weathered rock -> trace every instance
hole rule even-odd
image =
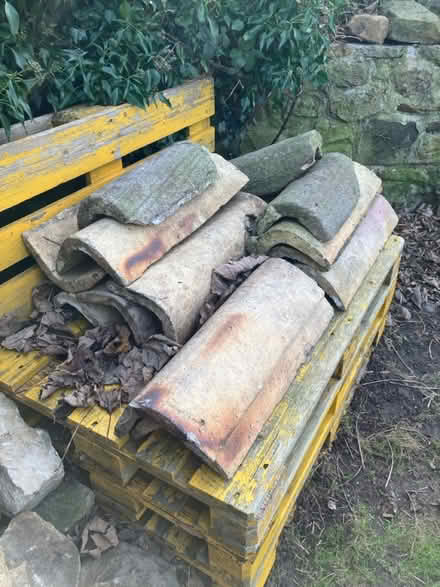
[[[102,187],[79,204],[78,223],[80,230],[102,217],[110,217],[122,223],[146,226],[152,224],[159,224],[172,215],[183,205],[204,192],[218,180],[218,171],[210,152],[203,146],[186,140],[175,144],[150,157],[143,163]]]
[[[408,43],[436,43],[440,42],[440,18],[421,4],[413,0],[384,0],[381,4],[381,12],[389,18],[390,26],[389,39],[396,41]]]
[[[64,470],[62,462],[52,445],[49,435],[46,431],[30,428],[15,411],[11,405],[13,403],[0,393],[0,422],[3,421],[0,432],[0,510],[9,516],[13,516],[24,510],[33,508],[61,483],[64,475]]]
[[[58,531],[67,534],[83,523],[90,515],[95,503],[95,499],[93,491],[89,488],[73,478],[63,480],[62,484],[44,499],[35,510],[38,515],[47,522],[51,523]]]
[[[440,170],[438,165],[422,165],[420,164],[416,166],[407,164],[398,166],[375,166],[373,170],[383,179],[384,191],[388,200],[394,205],[412,207],[424,200],[428,200],[435,204],[438,199],[438,186],[440,182]]]
[[[142,345],[151,336],[161,331],[160,324],[155,315],[147,309],[120,296],[110,290],[108,281],[90,290],[73,294],[60,293],[55,297],[55,302],[60,305],[68,304],[74,307],[88,320],[95,326],[104,326],[112,324],[127,324],[130,329],[137,344]]]
[[[172,248],[191,234],[209,219],[247,183],[248,178],[231,164],[218,155],[212,154],[220,178],[203,193],[197,196],[178,209],[175,214],[157,225],[144,226],[124,225],[109,218],[101,219],[86,227],[64,241],[58,255],[57,270],[66,277],[87,259],[91,257],[120,284],[126,286],[132,283],[142,275],[148,267],[157,261]]]
[[[27,587],[78,587],[80,575],[80,559],[78,551],[72,541],[59,532],[50,524],[41,519],[35,512],[24,512],[12,520],[8,528],[0,539],[0,550],[3,551],[7,569],[16,569],[24,564],[28,577]]]
[[[432,12],[440,16],[440,0],[418,0],[418,2],[424,6]]]
[[[131,300],[148,308],[161,322],[163,331],[166,336],[183,344],[193,333],[197,327],[201,308],[210,291],[212,271],[218,266],[235,257],[244,256],[248,219],[260,216],[264,210],[266,204],[259,197],[240,192],[234,198],[203,226],[159,261],[151,266],[140,278],[126,288],[110,283],[108,287],[122,296],[128,296]]]
[[[9,570],[6,564],[5,558],[2,550],[0,550],[0,584],[4,587],[13,587],[12,580],[11,581]]]
[[[358,147],[361,159],[368,164],[373,164],[377,161],[381,161],[385,164],[397,163],[409,158],[419,135],[419,131],[415,120],[413,120],[407,115],[397,113],[393,115],[373,117],[364,123],[364,131],[360,138]]]
[[[328,271],[319,271],[308,265],[301,266],[302,270],[314,279],[334,301],[340,309],[346,310],[365,278],[392,232],[398,222],[398,218],[390,205],[382,196],[378,196],[370,208],[367,214],[354,232],[350,240],[336,261]]]
[[[292,181],[302,175],[321,157],[322,138],[317,131],[311,131],[302,135],[290,139],[284,140],[232,160],[234,165],[249,177],[249,182],[246,187],[247,191],[259,196],[263,196],[277,193]]]
[[[260,235],[267,230],[274,222],[283,218],[297,219],[311,234],[321,241],[326,242],[334,238],[353,211],[359,199],[360,189],[353,161],[344,155],[336,153],[332,153],[324,156],[308,174],[293,182],[278,195],[271,203],[270,210],[259,221],[257,230]]]
[[[0,587],[29,587],[29,578],[26,563],[23,563],[17,567],[13,569],[9,569],[6,563],[5,556],[1,548],[0,551]]]
[[[0,437],[14,430],[19,430],[26,425],[21,416],[15,403],[0,392]]]
[[[394,111],[398,106],[399,102],[397,96],[388,82],[380,80],[375,83],[369,83],[357,88],[346,90],[332,86],[328,88],[329,102],[329,107],[332,114],[344,121],[354,123],[352,122],[361,121],[369,117],[384,111]]]
[[[121,542],[118,547],[104,553],[99,560],[85,559],[82,564],[80,587],[180,587],[174,567],[161,558],[156,554],[126,543]]]
[[[359,223],[366,213],[374,199],[381,189],[381,180],[374,173],[364,166],[354,163],[354,167],[360,188],[360,196],[357,204],[352,213],[334,238],[324,244],[312,235],[302,226],[298,223],[290,220],[283,220],[275,224],[263,235],[249,239],[248,246],[251,252],[258,254],[267,254],[277,257],[282,257],[293,260],[298,260],[303,263],[314,264],[327,270],[333,263]]]
[[[348,25],[350,32],[354,35],[365,41],[382,44],[388,35],[389,29],[389,21],[387,17],[378,15],[358,14],[353,16]]]
[[[333,312],[322,291],[313,281],[295,267],[280,259],[270,259],[261,265],[233,294],[155,377],[130,405],[143,410],[168,428],[215,470],[229,479],[240,465],[265,422],[286,391],[296,372],[329,323]]]
[[[21,233],[24,243],[47,277],[62,289],[69,292],[76,292],[92,288],[104,278],[106,272],[101,268],[88,256],[81,259],[82,263],[76,266],[66,275],[59,274],[56,268],[57,257],[62,243],[65,239],[78,231],[77,214],[79,206],[74,206],[63,211],[50,220],[33,229]]]

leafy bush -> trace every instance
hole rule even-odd
[[[271,96],[280,101],[292,100],[306,81],[318,86],[326,82],[325,68],[326,52],[335,27],[335,16],[346,0],[179,0],[4,0],[4,15],[0,27],[0,122],[7,130],[12,123],[46,112],[81,103],[110,105],[127,101],[142,107],[148,104],[154,94],[189,79],[208,73],[214,76],[216,88],[216,125],[224,152],[237,152],[239,131],[252,115],[256,105]]]

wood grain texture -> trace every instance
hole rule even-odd
[[[214,114],[214,93],[213,84],[210,78],[191,82],[163,92],[172,105],[172,109],[158,100],[145,110],[127,105],[106,108],[99,112],[73,122],[0,146],[0,212],[71,179],[91,171],[140,148],[208,118]]]
[[[5,179],[0,190],[0,211],[30,198],[67,180],[82,174],[87,166],[87,186],[57,201],[0,228],[0,271],[30,256],[20,235],[25,231],[30,230],[49,220],[64,209],[76,204],[110,181],[143,163],[145,159],[123,169],[121,157],[129,152],[153,142],[166,135],[187,128],[188,139],[207,147],[211,152],[215,150],[215,130],[210,124],[210,117],[214,112],[214,98],[212,84],[208,79],[175,89],[172,103],[176,105],[176,112],[161,104],[159,113],[154,105],[145,111],[125,105],[115,108],[91,108],[80,110],[84,114],[91,109],[92,114],[83,119],[52,129],[49,119],[44,122],[51,134],[43,133],[25,137],[15,145],[8,143],[0,147],[0,179]],[[93,132],[97,133],[96,153],[89,153],[90,163],[81,160],[81,154],[92,140],[89,135]],[[11,149],[19,150],[17,146],[23,144],[23,156],[15,159],[11,158]],[[114,153],[109,155],[107,147],[101,143],[112,140]],[[27,165],[28,170],[22,180],[17,179],[18,169],[24,169]],[[61,159],[62,148],[70,154],[71,162]],[[46,148],[52,153],[52,159],[47,161],[43,153]],[[117,119],[112,118],[116,109],[119,113]],[[82,171],[77,171],[80,162]],[[37,159],[41,149],[41,160]],[[113,134],[107,128],[110,124]],[[191,109],[191,100],[195,109]],[[141,119],[136,122],[136,115]],[[28,143],[33,141],[34,147]]]
[[[13,312],[18,316],[25,317],[30,313],[32,305],[31,295],[33,287],[40,283],[44,278],[43,274],[38,267],[35,266],[28,269],[0,285],[0,316]]]

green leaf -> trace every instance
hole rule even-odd
[[[115,18],[115,15],[113,11],[108,9],[107,8],[104,12],[104,17],[107,23],[111,23]]]
[[[18,34],[20,23],[20,17],[17,11],[13,5],[7,0],[5,0],[5,12],[8,22],[10,30],[13,36],[15,36]]]
[[[11,50],[14,56],[16,64],[20,69],[24,69],[27,63],[28,58],[25,54],[15,50],[11,48]]]
[[[208,24],[211,34],[212,37],[215,42],[217,41],[218,35],[219,33],[217,24],[208,16],[207,19]]]
[[[120,4],[120,13],[121,17],[125,20],[129,20],[128,19],[130,15],[130,6],[127,1],[128,0],[123,0]]]
[[[155,88],[160,84],[161,78],[160,74],[157,70],[151,69],[149,71],[151,78],[151,83],[154,88]]]
[[[233,63],[236,67],[241,68],[246,64],[246,58],[245,56],[240,50],[236,49],[232,49],[230,55]]]
[[[315,86],[320,86],[324,85],[328,83],[328,77],[327,73],[323,70],[320,70],[314,78]]]
[[[245,26],[243,21],[239,19],[232,21],[232,27],[231,25],[232,30],[237,31],[241,31],[244,29],[244,25]]]
[[[200,0],[199,0],[199,4],[197,10],[197,18],[199,22],[199,23],[203,24],[205,21],[206,16],[205,15],[205,7],[202,1]]]
[[[0,111],[0,122],[2,126],[5,131],[8,141],[10,138],[10,134],[11,122],[9,118]]]
[[[172,108],[172,105],[169,99],[161,92],[159,95],[159,99],[162,103],[166,104],[169,108]]]

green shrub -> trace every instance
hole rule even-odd
[[[237,153],[239,132],[253,114],[256,105],[271,97],[279,102],[293,99],[305,81],[318,86],[326,82],[325,63],[327,50],[335,27],[335,16],[346,0],[147,0],[4,0],[4,15],[0,27],[0,122],[8,131],[10,124],[50,111],[81,103],[109,105],[127,102],[143,107],[148,104],[155,93],[206,73],[214,76],[216,88],[216,124],[222,150],[231,154]]]

